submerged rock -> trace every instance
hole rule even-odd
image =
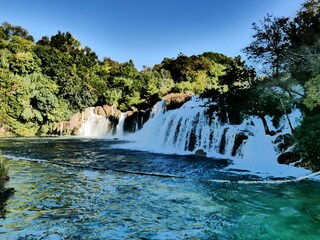
[[[1,189],[0,192],[0,201],[7,200],[8,198],[9,197],[13,195],[15,191],[15,189],[13,188],[3,188],[5,189]]]
[[[195,151],[195,155],[198,156],[206,156],[207,155],[205,151],[203,149],[199,149]]]

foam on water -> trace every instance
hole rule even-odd
[[[298,176],[309,173],[309,171],[285,165],[281,165],[277,163],[278,154],[275,149],[274,141],[277,136],[270,136],[265,134],[263,123],[258,117],[251,116],[244,120],[242,124],[236,125],[221,122],[216,114],[212,116],[211,121],[206,113],[208,101],[194,96],[180,108],[173,110],[167,111],[164,99],[159,101],[152,109],[149,119],[138,132],[130,134],[123,132],[123,126],[126,115],[122,113],[114,135],[107,131],[108,127],[108,119],[94,114],[92,110],[88,119],[81,128],[80,134],[83,136],[95,136],[116,137],[122,140],[128,140],[129,142],[118,147],[168,154],[175,154],[186,155],[193,154],[198,150],[202,150],[206,153],[208,157],[229,159],[233,160],[233,164],[230,168],[242,169],[251,171],[262,175],[285,176]],[[295,108],[289,117],[294,127],[298,125],[301,117],[301,112]],[[288,133],[291,131],[286,117],[284,116],[280,121],[281,134]],[[244,140],[238,149],[235,148],[235,140],[238,134],[244,134],[249,138]],[[270,130],[278,130],[273,127],[270,116],[266,118]]]

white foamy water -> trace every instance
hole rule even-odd
[[[126,117],[126,113],[121,113],[118,124],[117,123],[115,137],[121,137],[119,138],[123,137],[124,133],[124,121]]]
[[[79,130],[79,136],[90,137],[102,137],[107,136],[112,133],[111,132],[112,128],[110,121],[105,117],[98,115],[97,116],[94,112],[94,108],[93,107],[89,109],[89,115],[87,120],[83,120],[83,122],[80,129]]]
[[[85,136],[95,136],[116,137],[130,142],[119,146],[125,148],[169,154],[193,154],[198,150],[202,150],[206,153],[208,157],[219,158],[224,158],[233,160],[233,164],[229,168],[242,169],[265,175],[289,176],[288,175],[296,176],[309,173],[308,171],[290,166],[277,164],[277,160],[278,154],[275,150],[273,142],[277,136],[270,136],[265,134],[263,124],[260,118],[256,117],[249,117],[241,124],[237,125],[233,125],[226,123],[221,123],[218,117],[214,115],[211,121],[206,113],[206,108],[207,101],[195,96],[181,107],[174,110],[166,111],[166,106],[164,100],[159,101],[153,108],[149,119],[138,132],[130,134],[124,133],[123,128],[126,115],[122,113],[114,135],[109,131],[108,119],[94,114],[92,109],[88,120],[83,125],[80,130],[80,135]],[[289,116],[293,126],[297,126],[302,113],[298,110],[294,110]],[[282,129],[282,134],[290,131],[289,125],[287,120],[284,116],[280,122],[280,129]],[[240,133],[248,137],[243,141],[239,148],[235,149],[235,139]],[[266,117],[270,130],[275,130],[271,123],[271,119]]]

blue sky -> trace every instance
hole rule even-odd
[[[110,57],[117,61],[122,62],[132,59],[139,69],[144,65],[152,66],[161,62],[164,57],[175,57],[181,52],[186,55],[199,54],[205,51],[219,52],[231,56],[241,55],[240,50],[250,43],[252,33],[251,24],[261,19],[268,13],[278,16],[293,16],[304,0],[89,0],[57,0],[53,1],[35,0],[0,0],[0,21],[23,26],[38,40],[45,35],[50,36],[55,34],[59,31],[69,31],[80,41],[83,46],[88,46],[98,54],[99,58]]]

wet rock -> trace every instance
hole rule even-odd
[[[192,122],[192,128],[189,135],[189,141],[185,142],[187,143],[185,150],[192,151],[196,148],[197,138],[201,139],[201,132],[199,136],[197,136],[197,126],[199,122],[200,119],[200,115],[198,113],[195,118]]]
[[[275,139],[273,143],[276,144],[275,150],[280,153],[281,153],[285,152],[288,148],[294,145],[295,141],[291,134],[287,134],[280,135]]]
[[[127,132],[134,132],[140,129],[141,129],[145,122],[149,119],[150,115],[150,111],[148,110],[146,111],[130,111],[126,112],[126,117],[124,121],[124,131]]]
[[[4,188],[0,190],[0,217],[1,219],[1,214],[3,211],[4,205],[5,203],[9,198],[10,197],[14,194],[15,190],[14,188]]]
[[[243,145],[244,141],[248,139],[248,136],[243,132],[239,132],[241,133],[237,133],[235,137],[234,144],[232,151],[232,156],[235,156],[239,148]]]
[[[269,133],[270,136],[274,136],[278,133],[277,132],[273,130],[269,132]]]
[[[196,133],[196,129],[194,128],[193,127],[190,133],[189,141],[186,143],[188,143],[186,147],[188,151],[193,151],[195,149],[196,145],[197,138]]]
[[[6,195],[6,196],[10,196],[14,193],[15,189],[13,188],[5,188],[1,190],[0,193],[1,196]]]
[[[277,158],[278,163],[282,164],[286,164],[288,165],[292,163],[296,162],[300,160],[300,154],[296,152],[286,152],[279,155],[278,160]]]
[[[206,156],[207,154],[203,149],[199,149],[195,151],[195,155],[198,156]]]
[[[226,139],[226,134],[229,128],[228,127],[224,129],[221,139],[220,143],[219,152],[221,154],[225,154],[225,149],[227,140]]]

